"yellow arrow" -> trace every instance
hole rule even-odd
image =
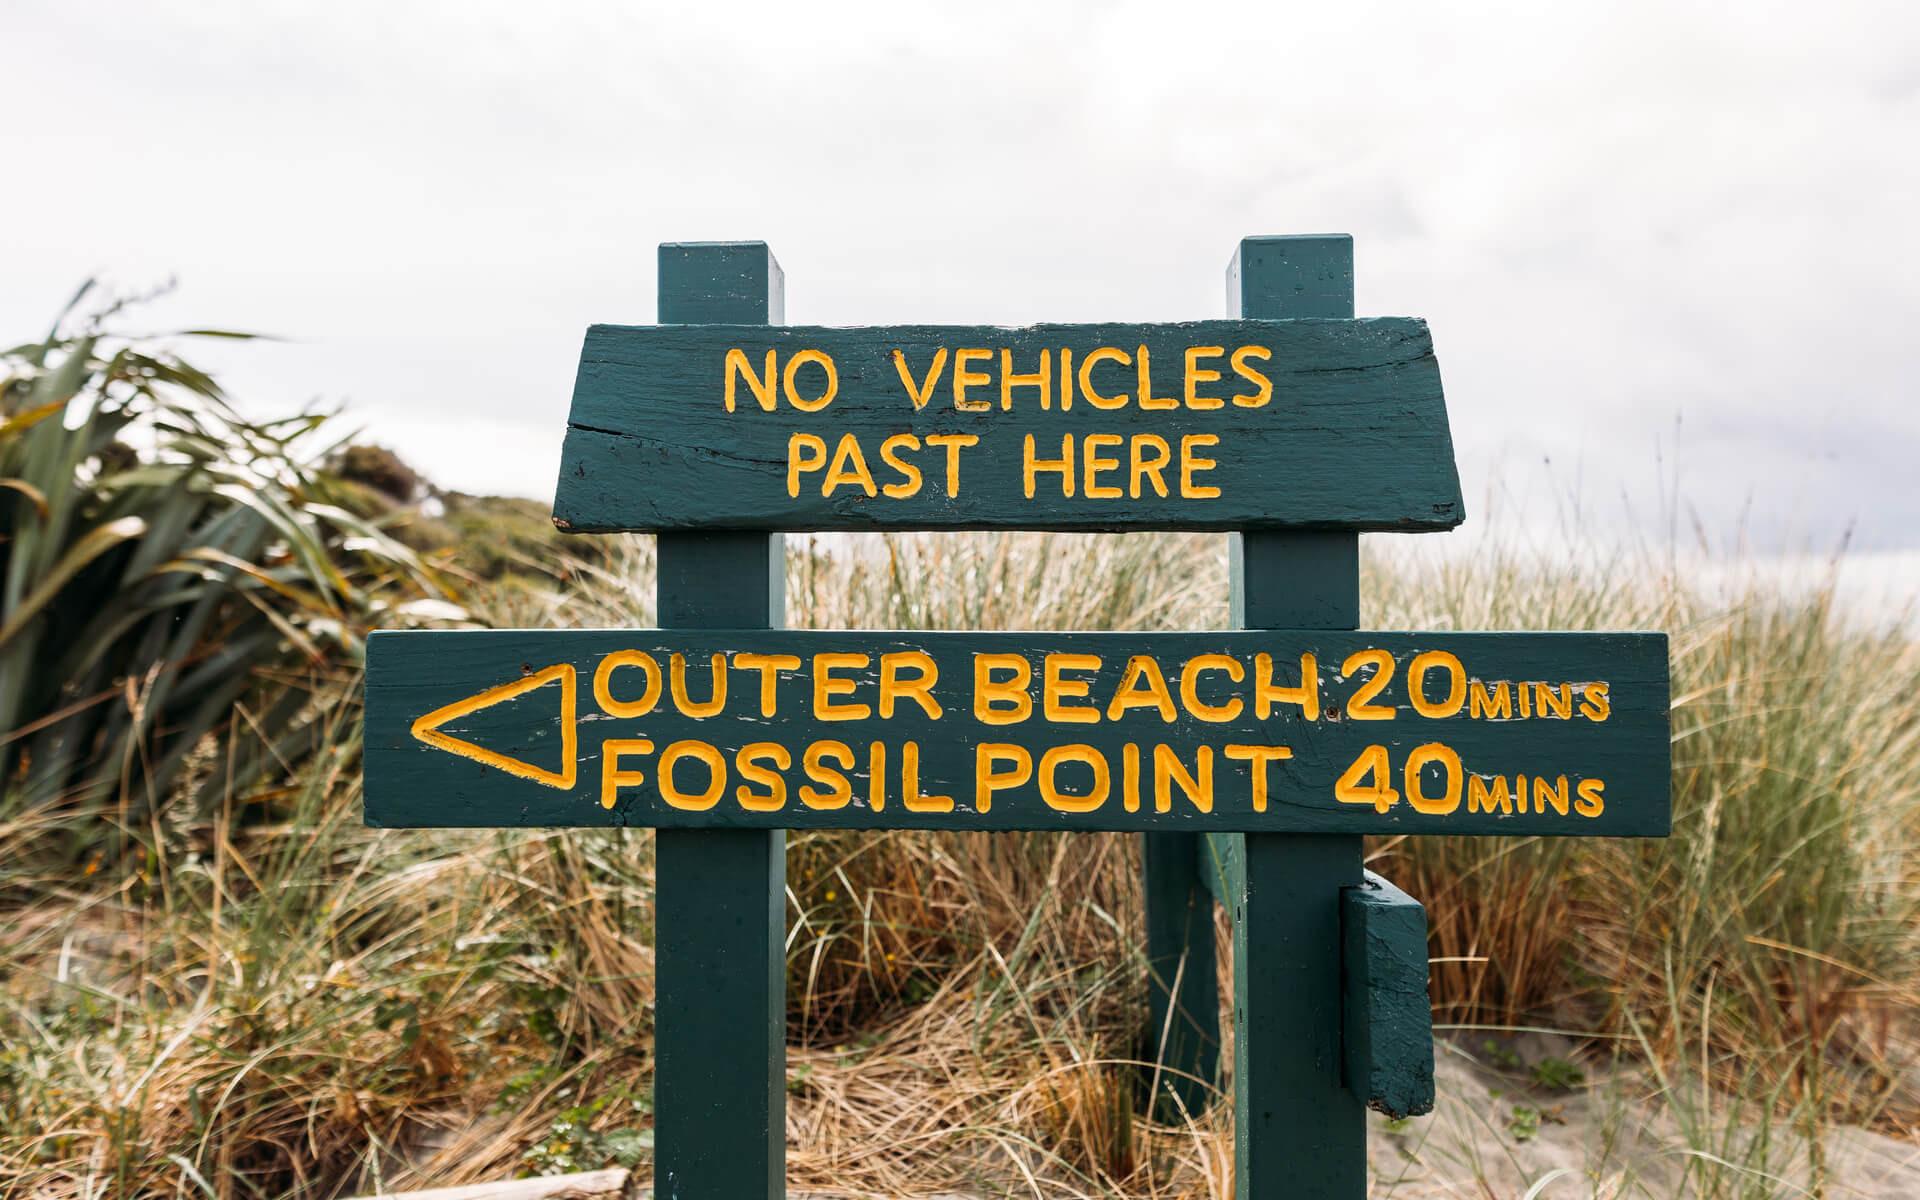
[[[510,682],[492,687],[421,716],[411,726],[412,736],[425,744],[554,788],[572,789],[577,777],[576,668],[562,662]],[[557,680],[561,683],[561,711],[563,770],[552,772],[442,732],[440,725],[526,693]]]

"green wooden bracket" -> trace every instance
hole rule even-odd
[[[1142,1080],[1154,1119],[1173,1124],[1200,1113],[1210,1104],[1217,1076],[1220,1039],[1213,905],[1208,876],[1201,862],[1209,837],[1197,832],[1144,833],[1142,857],[1149,977],[1149,1021],[1142,1053]]]
[[[1204,836],[1199,847],[1201,878],[1216,901],[1230,909],[1234,898],[1244,890],[1245,865],[1244,860],[1244,843],[1229,833],[1210,833]]]
[[[1434,1057],[1428,986],[1426,920],[1423,905],[1369,870],[1359,886],[1343,889],[1341,918],[1345,996],[1343,1052],[1346,1086],[1369,1107],[1396,1119],[1432,1112],[1435,1102]]]

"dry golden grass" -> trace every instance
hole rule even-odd
[[[101,829],[88,874],[72,873],[36,851],[63,814],[8,808],[0,828],[0,1193],[25,1196],[318,1196],[644,1160],[650,1120],[652,841],[644,832],[385,832],[360,829],[353,706],[341,697],[331,751],[276,795],[233,798],[213,820]],[[1722,1174],[1705,1168],[1689,1194],[1736,1197],[1781,1154],[1814,1154],[1804,1133],[1832,1117],[1910,1123],[1918,1106],[1900,1087],[1899,1039],[1920,981],[1920,659],[1902,638],[1850,632],[1824,605],[1760,592],[1710,604],[1675,586],[1652,560],[1606,565],[1491,552],[1471,560],[1371,559],[1367,579],[1368,623],[1386,627],[1662,627],[1674,632],[1676,832],[1670,843],[1422,838],[1373,846],[1374,866],[1426,901],[1434,931],[1436,1021],[1457,1025],[1540,1023],[1587,1030],[1656,1066],[1676,1107],[1708,1080],[1741,1104],[1690,1108],[1689,1148],[1738,1160]],[[789,1177],[793,1187],[849,1196],[991,1195],[1221,1197],[1232,1194],[1227,1105],[1165,1127],[1134,1114],[1132,1056],[1145,1011],[1135,839],[1114,835],[794,834],[789,844]],[[1222,626],[1226,619],[1224,542],[1206,537],[1051,538],[1038,536],[900,538],[861,548],[796,545],[788,585],[793,624],[814,626],[1149,628]],[[611,625],[650,621],[650,551],[640,542],[580,572],[565,597],[503,591],[497,623]],[[1780,1120],[1771,1140],[1720,1137]]]

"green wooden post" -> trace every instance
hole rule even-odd
[[[1237,1200],[1351,1200],[1367,1193],[1364,1103],[1343,1083],[1341,896],[1362,880],[1362,839],[1358,835],[1242,834],[1244,872],[1232,900],[1235,998],[1235,1182]],[[1352,532],[1284,531],[1232,535],[1232,600],[1235,625],[1245,628],[1355,629],[1359,623],[1357,534]],[[1352,241],[1348,235],[1244,238],[1228,272],[1229,315],[1263,319],[1351,318],[1354,311]]]
[[[784,830],[660,829],[656,836],[656,1018],[654,1194],[664,1200],[704,1200],[709,1197],[784,1197],[785,1018],[784,987]],[[665,628],[776,628],[785,620],[782,535],[751,532],[659,534],[657,592],[658,624]],[[764,243],[663,244],[659,257],[658,320],[663,323],[780,323],[783,319],[783,274]]]

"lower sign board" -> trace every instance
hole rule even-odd
[[[1143,634],[608,630],[602,631],[375,632],[369,644],[366,710],[366,822],[391,827],[591,826],[1127,830],[1662,836],[1670,830],[1667,638],[1659,633],[1399,633],[1284,631]]]

